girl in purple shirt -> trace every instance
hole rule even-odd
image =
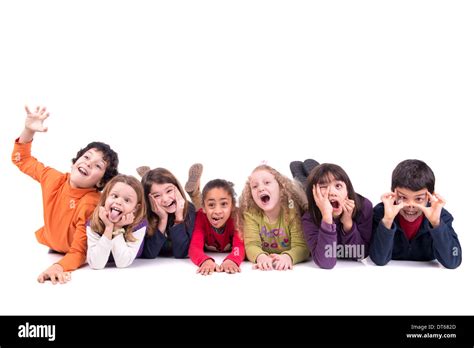
[[[372,229],[372,218],[373,214],[372,203],[367,199],[356,193],[347,174],[339,165],[324,163],[313,168],[307,179],[305,189],[308,201],[308,210],[302,217],[303,232],[314,261],[320,268],[330,269],[334,267],[338,258],[358,260],[363,259],[368,255]]]

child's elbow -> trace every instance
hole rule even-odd
[[[175,253],[174,256],[175,258],[180,259],[184,259],[188,257],[188,256],[187,252],[182,252],[184,253]]]
[[[326,269],[329,270],[334,268],[336,263],[328,264],[323,264],[325,263],[321,264],[318,266],[322,269]]]
[[[370,256],[371,259],[375,265],[380,266],[384,266],[391,260],[384,260],[376,257]]]
[[[128,261],[120,261],[116,262],[116,267],[119,268],[125,268],[129,266],[132,262],[131,262],[127,260]]]
[[[178,259],[184,259],[188,257],[189,245],[184,245],[178,247],[178,246],[174,249],[173,250],[173,256]]]
[[[455,269],[459,267],[461,263],[461,259],[457,259],[459,260],[453,260],[452,262],[446,263],[446,262],[442,264],[445,268],[450,269]]]
[[[105,264],[96,264],[92,262],[93,263],[89,263],[90,267],[95,270],[100,270],[105,268]]]
[[[320,259],[316,257],[313,258],[314,263],[322,269],[332,269],[335,267],[336,263],[336,259],[334,258],[330,258]]]

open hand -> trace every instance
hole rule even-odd
[[[405,207],[405,203],[402,201],[397,201],[399,196],[394,192],[390,192],[382,195],[381,199],[384,205],[384,216],[382,222],[387,229],[390,229],[395,218],[400,211],[402,209]]]
[[[49,112],[46,111],[46,107],[41,107],[37,106],[34,112],[30,111],[30,109],[25,104],[25,110],[27,114],[27,117],[25,121],[25,128],[32,132],[45,132],[49,129],[43,125],[43,121],[49,117]]]
[[[220,272],[224,272],[230,274],[232,274],[240,272],[240,268],[236,263],[231,260],[227,259],[228,260],[224,260],[222,264],[219,266],[218,267],[217,271]]]
[[[279,270],[289,270],[293,269],[293,265],[291,257],[287,254],[270,254],[270,256],[273,260],[273,265],[274,269]]]
[[[58,284],[56,283],[64,284],[69,281],[71,280],[71,272],[64,272],[62,266],[58,264],[54,264],[51,266],[43,272],[37,278],[38,282],[43,283],[47,280],[51,280],[52,284]]]
[[[437,193],[430,194],[432,193],[427,192],[429,199],[430,205],[429,207],[424,205],[418,204],[417,205],[422,211],[434,229],[439,226],[440,222],[441,211],[446,203],[445,199]]]
[[[217,271],[217,266],[213,259],[206,259],[201,265],[196,272],[202,275],[213,275],[211,274],[215,271]]]
[[[273,268],[273,259],[269,256],[265,254],[261,253],[263,254],[258,255],[257,260],[256,258],[256,263],[253,267],[253,269],[268,270],[272,270]]]
[[[329,190],[326,190],[324,194],[322,193],[321,188],[319,184],[315,185],[313,185],[312,191],[315,202],[321,212],[322,218],[326,223],[331,224],[333,223],[333,219],[332,216],[333,212],[333,208],[329,200]]]
[[[154,197],[150,194],[149,193],[149,198],[151,206],[152,211],[161,219],[159,220],[166,220],[168,215],[166,211],[158,203]]]

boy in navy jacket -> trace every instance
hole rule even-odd
[[[374,207],[372,242],[370,248],[370,257],[376,265],[386,265],[391,259],[398,260],[429,261],[435,259],[439,261],[444,267],[452,269],[456,268],[461,264],[462,258],[461,247],[457,236],[452,226],[453,216],[443,208],[446,202],[440,195],[434,192],[435,178],[433,171],[427,164],[419,160],[405,160],[398,164],[392,174],[391,192],[383,194],[381,198],[382,202]]]

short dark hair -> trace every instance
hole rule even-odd
[[[76,157],[71,160],[73,164],[86,152],[91,149],[96,149],[104,154],[104,160],[106,161],[107,165],[105,172],[101,180],[97,186],[98,191],[101,191],[108,182],[109,181],[118,174],[118,167],[119,161],[117,153],[107,144],[100,142],[95,141],[90,143],[84,148],[78,151]]]
[[[391,190],[394,191],[396,187],[405,188],[414,191],[419,191],[426,188],[430,193],[434,193],[435,179],[435,175],[429,166],[424,161],[413,159],[401,161],[392,172],[392,179]]]

